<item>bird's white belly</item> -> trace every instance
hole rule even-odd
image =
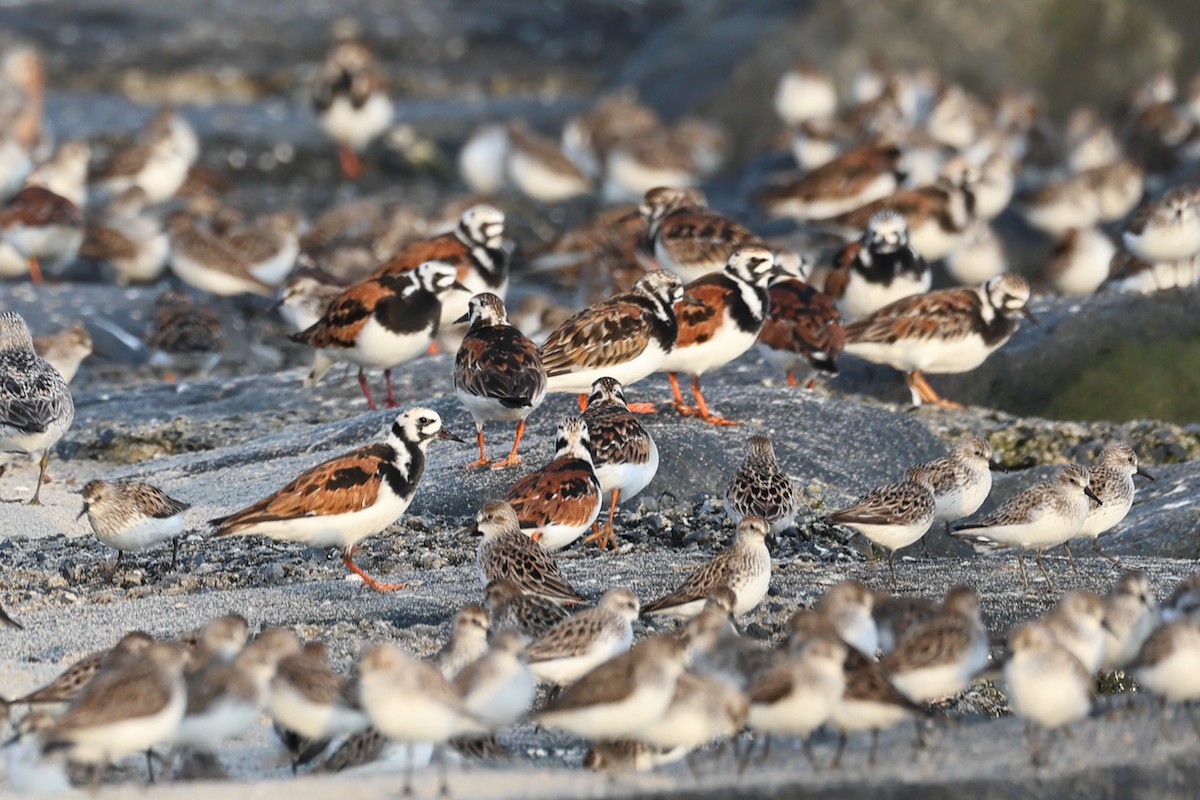
[[[327,111],[320,118],[320,124],[326,135],[338,144],[360,151],[372,140],[382,133],[393,120],[393,107],[391,101],[383,93],[373,93],[361,109],[356,109],[345,96],[337,96]]]
[[[333,547],[346,548],[369,536],[382,532],[402,515],[408,506],[410,501],[398,497],[385,485],[380,488],[380,494],[375,504],[356,511],[339,514],[306,516],[288,520],[261,522],[237,533],[241,535],[260,535],[282,540],[303,542],[314,547]]]
[[[593,368],[584,368],[564,374],[548,377],[547,384],[547,392],[590,393],[593,382],[602,377],[611,377],[620,382],[625,388],[659,370],[666,356],[665,352],[656,341],[650,341],[642,352],[635,357],[623,363]]]
[[[757,340],[758,330],[747,332],[743,331],[726,315],[721,327],[709,341],[675,349],[665,360],[659,371],[668,372],[679,372],[698,376],[711,369],[722,366],[734,360],[749,350]]]
[[[926,340],[904,339],[891,344],[866,342],[847,344],[845,348],[846,352],[874,363],[888,365],[905,372],[919,369],[932,374],[966,372],[978,367],[995,348],[989,348],[978,335],[970,335],[949,340],[941,339]]]
[[[183,529],[183,513],[166,518],[147,517],[132,527],[117,533],[96,533],[96,538],[105,544],[120,551],[129,552],[143,551],[180,535]]]
[[[234,296],[246,293],[262,294],[265,290],[256,283],[224,271],[211,268],[188,255],[175,250],[170,254],[170,269],[180,279],[195,289],[224,297]]]
[[[372,316],[364,325],[357,336],[353,347],[345,349],[335,348],[327,348],[325,352],[364,367],[383,369],[390,369],[401,365],[424,353],[432,340],[432,326],[414,333],[396,334],[388,330]]]
[[[848,282],[844,295],[838,302],[838,307],[846,319],[852,319],[869,314],[897,300],[928,291],[931,284],[930,274],[926,271],[921,279],[904,276],[898,276],[888,285],[874,283],[854,274]]]
[[[550,167],[538,159],[519,150],[515,150],[510,153],[507,164],[508,176],[516,187],[523,193],[537,201],[547,203],[556,203],[590,192],[589,182],[581,175],[560,172]]]
[[[659,463],[659,453],[656,445],[651,439],[647,462],[642,464],[623,463],[615,464],[606,464],[595,468],[595,472],[600,484],[603,498],[610,501],[613,489],[620,489],[619,502],[624,502],[636,496],[647,487],[656,475]]]
[[[861,523],[843,523],[858,531],[872,542],[890,550],[897,550],[908,546],[919,540],[930,528],[932,521],[931,517],[918,523],[905,525],[900,524],[890,525],[867,524]]]

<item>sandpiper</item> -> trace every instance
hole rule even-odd
[[[182,535],[184,514],[192,505],[173,499],[160,489],[149,484],[130,480],[116,481],[92,480],[85,485],[82,491],[84,503],[78,517],[86,515],[98,540],[118,551],[113,570],[117,569],[125,552],[139,552],[150,549],[166,541],[172,541],[172,569],[176,564],[178,539]]]
[[[1105,446],[1098,456],[1096,464],[1091,468],[1089,486],[1099,500],[1089,499],[1088,514],[1076,536],[1090,538],[1095,551],[1117,564],[1117,559],[1100,547],[1098,540],[1099,536],[1115,527],[1125,518],[1133,504],[1135,490],[1133,475],[1139,475],[1153,481],[1155,477],[1142,467],[1134,450],[1126,445],[1114,444]]]
[[[558,563],[550,553],[520,529],[517,514],[509,503],[500,501],[486,503],[476,516],[476,529],[483,537],[477,550],[476,561],[481,579],[486,586],[497,579],[513,583],[521,593],[540,597],[558,604],[575,604],[584,602],[584,598],[563,578]]]
[[[947,595],[938,618],[908,631],[880,662],[881,669],[896,688],[914,702],[935,702],[955,695],[967,688],[974,677],[985,668],[988,662],[988,632],[982,621],[978,596],[973,588],[955,587]]]
[[[518,584],[511,580],[501,578],[489,581],[485,588],[485,604],[491,616],[493,632],[497,633],[510,629],[518,631],[531,640],[539,637],[569,616],[569,612],[557,604],[537,595],[524,593]]]
[[[1033,723],[1051,731],[1086,717],[1092,705],[1092,676],[1076,657],[1056,641],[1052,633],[1038,622],[1024,624],[1010,636],[1009,645],[1012,655],[1004,664],[1005,691],[1013,712],[1026,721],[1026,737],[1030,747],[1032,761],[1036,766],[1045,762],[1044,743],[1039,745],[1033,735]]]
[[[632,622],[637,619],[640,608],[637,598],[630,590],[621,588],[608,590],[595,608],[583,610],[567,618],[533,641],[526,649],[526,657],[532,671],[542,681],[562,686],[572,684],[594,667],[627,650],[633,641]]]
[[[935,520],[936,502],[932,493],[927,485],[907,480],[899,483],[887,484],[872,490],[851,506],[834,512],[827,517],[830,522],[845,525],[859,532],[873,543],[888,550],[888,567],[892,582],[896,581],[894,566],[895,551],[913,544],[924,536]]]

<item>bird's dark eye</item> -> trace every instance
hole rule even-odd
[[[426,417],[421,417],[418,421],[420,425],[425,426],[431,424],[432,420]]]

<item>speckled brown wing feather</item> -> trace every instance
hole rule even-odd
[[[376,310],[380,303],[397,294],[393,284],[379,278],[368,278],[351,286],[332,300],[323,317],[306,330],[292,335],[291,339],[317,348],[352,347],[358,334]]]
[[[526,648],[525,655],[528,663],[536,663],[579,654],[590,648],[592,642],[610,620],[604,613],[592,609],[569,617],[535,640]]]
[[[819,291],[798,278],[773,282],[770,289],[769,310],[758,340],[772,349],[793,352],[805,355],[814,367],[832,373],[836,373],[836,361],[844,349],[846,337],[840,314],[829,295]]]
[[[84,223],[82,212],[69,200],[47,189],[37,186],[31,186],[23,189],[9,201],[0,211],[0,227],[7,228],[17,225],[29,226],[64,225],[78,226]]]
[[[1153,667],[1171,656],[1175,649],[1175,640],[1180,626],[1191,624],[1187,618],[1171,622],[1154,630],[1141,647],[1135,661],[1129,668],[1134,669],[1140,667]]]
[[[722,552],[690,574],[681,586],[668,594],[642,607],[641,612],[645,615],[666,608],[670,608],[705,599],[714,589],[728,585],[730,574],[730,563],[732,552],[727,550]]]
[[[381,481],[380,466],[391,461],[393,454],[389,445],[376,443],[319,464],[301,475],[273,494],[232,515],[211,521],[219,528],[213,536],[233,535],[248,527],[259,523],[313,516],[335,515],[362,510],[376,501]]]
[[[904,670],[915,670],[948,662],[971,647],[971,633],[957,620],[939,619],[922,626],[900,639],[896,647],[881,660],[880,665],[885,674]]]
[[[145,658],[121,668],[102,671],[91,681],[71,707],[59,719],[49,741],[60,738],[70,730],[109,724],[133,717],[145,716],[161,710],[170,700],[171,688],[165,676],[155,663]]]
[[[726,308],[735,290],[720,274],[713,274],[688,284],[684,298],[674,305],[679,327],[675,347],[680,348],[707,342],[715,335],[722,325]]]
[[[474,396],[492,398],[509,408],[529,408],[534,398],[545,391],[546,377],[536,345],[513,326],[490,326],[468,333],[464,338],[456,357],[454,377],[455,386]]]
[[[71,700],[86,686],[99,671],[108,650],[86,656],[73,664],[46,686],[11,702],[15,703],[30,704],[61,702]]]
[[[582,680],[572,685],[556,698],[546,704],[541,712],[546,714],[620,702],[630,696],[637,687],[635,679],[635,659],[626,655],[609,660],[597,667]]]
[[[324,704],[338,703],[343,697],[344,679],[330,668],[323,659],[316,658],[306,653],[299,653],[285,657],[279,662],[274,681],[290,684],[305,697],[313,703]]]
[[[562,576],[557,560],[549,553],[522,532],[513,532],[504,536],[513,538],[500,540],[498,548],[493,549],[493,557],[484,560],[483,571],[487,582],[501,578],[511,580],[521,588],[523,592],[562,602],[577,603],[586,601]]]
[[[592,469],[587,462],[573,458],[561,458],[553,461],[544,468],[519,479],[509,490],[506,499],[513,507],[523,529],[535,529],[550,523],[570,525],[583,525],[591,519],[600,500],[599,487]]]
[[[945,205],[947,198],[945,191],[936,187],[927,186],[898,192],[867,204],[859,208],[831,218],[828,221],[847,228],[865,230],[871,217],[880,210],[894,210],[906,219],[911,230],[919,227],[931,217],[939,214],[939,209]]]
[[[909,700],[894,687],[884,676],[877,665],[867,659],[853,648],[848,648],[848,654],[844,669],[846,682],[843,696],[844,700],[884,703],[902,707],[916,714],[928,716],[927,710]]]
[[[570,318],[543,343],[539,352],[548,376],[552,377],[578,370],[605,367],[628,362],[642,353],[651,341],[651,334],[644,318],[648,307],[627,297],[618,296],[583,310]]]
[[[867,316],[853,322],[845,328],[847,343],[871,342],[892,344],[901,339],[929,340],[935,338],[953,339],[968,335],[980,313],[980,301],[978,293],[973,289],[962,287],[931,292],[900,299]]]
[[[851,507],[830,514],[828,519],[836,523],[854,523],[878,525],[894,524],[902,521],[915,519],[932,512],[935,503],[930,492],[915,484],[907,483],[896,483],[882,486],[871,491]]]
[[[427,261],[438,261],[455,266],[458,270],[458,280],[463,279],[471,263],[471,255],[469,249],[451,232],[430,239],[420,240],[408,243],[375,271],[374,275],[397,275],[412,271]]]
[[[759,237],[738,223],[714,212],[701,209],[683,209],[667,215],[661,223],[655,240],[682,263],[697,263],[710,262],[724,264],[732,253],[745,246],[767,246]]]
[[[633,413],[616,404],[596,404],[588,407],[582,418],[588,424],[593,453],[593,463],[597,467],[612,463],[617,464],[646,464],[649,460],[651,440],[645,428]]]
[[[96,179],[101,181],[109,179],[132,176],[138,174],[147,164],[153,151],[153,143],[145,142],[130,146],[116,152],[112,158],[96,175]]]
[[[138,253],[138,247],[136,243],[122,232],[114,228],[99,226],[89,226],[85,232],[85,236],[80,248],[79,255],[83,258],[95,260],[104,260],[136,257]]]

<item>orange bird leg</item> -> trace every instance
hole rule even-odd
[[[340,166],[345,177],[352,180],[356,179],[362,174],[362,164],[356,152],[351,148],[343,146],[338,146],[338,153]]]
[[[651,414],[656,413],[656,408],[654,403],[648,402],[635,402],[631,403],[627,403],[627,407],[632,413],[647,414]]]
[[[436,341],[431,341],[426,350],[426,354],[432,356],[437,354],[441,351]]]
[[[353,562],[352,557],[355,547],[352,546],[343,550],[342,559],[346,567],[353,573],[359,576],[363,581],[365,585],[374,590],[380,592],[390,592],[406,588],[407,583],[388,583],[379,581],[373,578]]]
[[[963,410],[963,405],[941,397],[928,382],[920,370],[915,370],[907,376],[910,389],[915,389],[922,402],[950,409]]]
[[[399,404],[395,400],[393,396],[393,392],[390,369],[384,371],[387,390],[386,407],[390,409],[397,408]]]
[[[518,454],[518,450],[525,428],[525,420],[520,420],[517,425],[514,442],[511,451],[507,457],[491,465],[491,469],[499,469],[520,464],[524,459]],[[481,439],[481,455],[482,453],[482,437]]]
[[[693,376],[691,385],[692,391],[697,401],[697,405],[701,419],[711,424],[721,426],[728,426],[739,425],[739,422],[716,415],[712,414],[703,396],[700,386],[698,376]]]
[[[41,285],[44,281],[44,277],[37,259],[32,257],[27,257],[27,267],[30,277],[32,284]]]
[[[474,469],[480,467],[489,465],[491,463],[485,453],[485,438],[482,426],[477,427],[477,439],[479,450],[479,459],[464,466],[467,469]]]
[[[581,413],[585,412],[587,408],[588,404],[588,395],[583,393],[578,394],[578,404],[580,412]]]
[[[543,533],[539,530],[535,530],[531,535],[530,533],[530,538],[535,542],[540,542],[543,537]]]
[[[602,549],[616,549],[618,542],[615,534],[614,523],[615,511],[619,501],[620,488],[614,488],[612,494],[607,524],[602,530],[598,522],[593,524],[591,534],[584,539],[584,544],[596,540]]]
[[[679,413],[683,416],[696,416],[699,412],[697,407],[688,405],[684,403],[682,393],[678,383],[677,374],[673,372],[668,372],[668,378],[672,389],[674,406]]]
[[[358,373],[358,381],[361,389],[368,403],[369,409],[373,410],[377,410],[377,407],[371,395],[364,371],[360,366]]]
[[[788,386],[794,388],[799,384],[794,374],[790,369],[786,373],[786,377]]]

